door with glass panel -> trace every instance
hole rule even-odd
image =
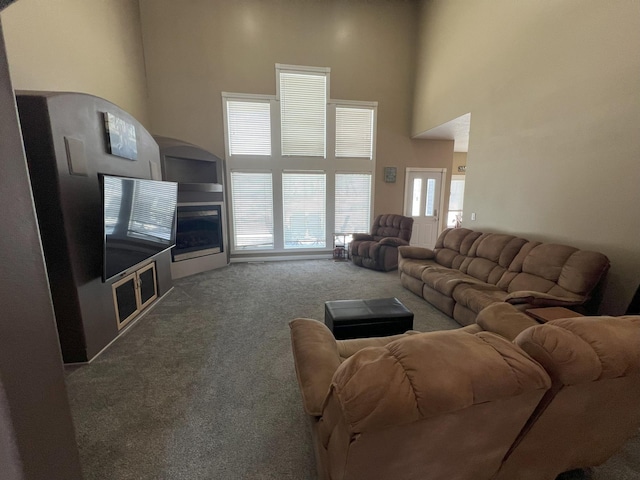
[[[414,221],[410,245],[428,248],[434,248],[439,233],[441,194],[441,189],[444,172],[440,169],[429,169],[407,168],[405,178],[405,190],[404,215],[413,217]]]

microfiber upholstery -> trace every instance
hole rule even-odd
[[[493,401],[503,398],[518,395],[531,389],[547,389],[550,385],[548,377],[540,367],[529,360],[508,341],[494,334],[483,332],[473,335],[462,332],[447,332],[413,335],[377,348],[366,348],[353,355],[338,368],[333,378],[332,389],[341,404],[344,417],[353,433],[360,433],[411,422],[468,408],[475,404]]]
[[[408,246],[412,234],[413,218],[395,214],[385,214],[376,216],[371,229],[371,234],[354,234],[353,239],[349,247],[351,259],[356,265],[377,270],[388,271],[396,269],[398,265],[398,253],[397,248],[401,246]]]
[[[516,337],[515,343],[546,369],[552,381],[552,387],[545,395],[521,437],[503,463],[496,480],[509,480],[516,478],[524,480],[553,479],[562,472],[601,464],[621,448],[626,441],[637,433],[640,421],[640,316],[607,317],[603,316],[560,319],[526,329]]]
[[[552,306],[570,306],[585,305],[609,268],[609,259],[600,253],[582,250],[570,246],[537,242],[511,235],[496,233],[483,233],[464,228],[445,230],[439,237],[433,250],[402,246],[398,248],[400,277],[403,285],[464,325],[472,324],[480,311],[497,302],[509,302],[522,308]]]
[[[309,397],[303,390],[315,392],[315,406],[310,416],[320,480],[398,479],[553,480],[562,472],[599,465],[616,453],[628,439],[637,434],[640,421],[640,316],[600,317],[581,316],[554,320],[542,325],[507,302],[490,305],[479,314],[475,325],[455,330],[336,341],[323,323],[300,318],[291,322],[292,346],[304,403]]]
[[[491,480],[500,467],[502,460],[551,385],[551,381],[544,369],[515,344],[488,331],[471,334],[461,330],[419,333],[415,332],[394,336],[335,341],[323,323],[307,319],[296,319],[290,323],[294,360],[304,403],[313,398],[312,406],[304,405],[310,416],[320,479],[360,480],[365,479],[389,480],[415,478]]]

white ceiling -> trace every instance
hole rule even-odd
[[[420,139],[449,140],[454,140],[454,152],[468,152],[469,135],[471,118],[471,113],[467,113],[441,125],[419,134],[414,137]]]

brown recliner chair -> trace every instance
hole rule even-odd
[[[449,331],[422,333],[412,332],[391,337],[336,341],[324,323],[308,319],[297,319],[290,322],[293,353],[305,411],[310,415],[320,480],[411,480],[488,480],[496,473],[505,455],[550,386],[549,376],[540,365],[533,361],[517,346],[500,336],[487,332],[472,334],[461,331]]]
[[[628,439],[637,434],[640,422],[640,316],[610,317],[603,316],[560,319],[525,329],[513,341],[545,368],[552,380],[552,387],[546,395],[505,460],[495,480],[553,480],[562,472],[602,464],[624,445]]]
[[[413,218],[395,214],[386,214],[376,216],[371,229],[371,234],[354,234],[349,249],[353,263],[359,266],[384,271],[395,270],[398,266],[398,247],[408,245],[412,234]]]

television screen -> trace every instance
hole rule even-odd
[[[102,193],[104,248],[103,263],[103,280],[107,281],[137,264],[175,245],[176,227],[177,183],[102,175]]]

